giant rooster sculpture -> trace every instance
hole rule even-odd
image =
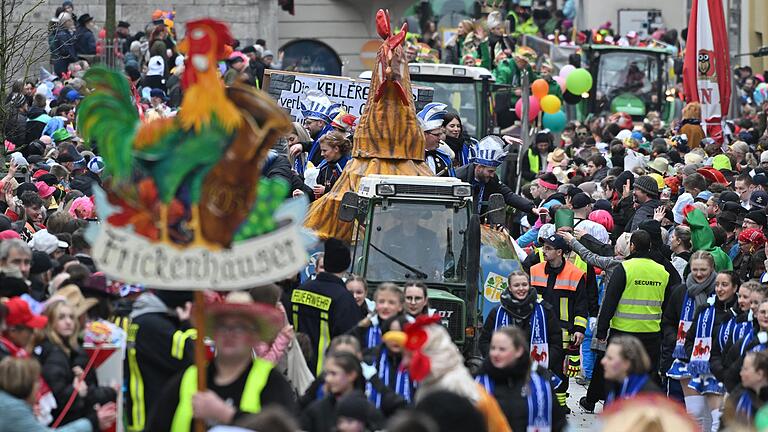
[[[261,197],[258,212],[263,215],[265,207],[276,208],[284,196],[268,184],[259,187],[260,163],[277,138],[290,127],[290,120],[271,99],[260,92],[245,86],[225,87],[218,74],[217,63],[229,54],[232,37],[226,25],[210,19],[201,19],[187,23],[186,37],[177,47],[186,55],[182,83],[185,95],[177,116],[142,124],[132,102],[128,83],[120,73],[94,67],[86,76],[86,80],[94,90],[79,106],[80,129],[83,135],[97,144],[107,163],[105,169],[109,175],[108,198],[119,210],[108,219],[115,226],[132,226],[135,232],[152,240],[183,246],[200,246],[216,249],[229,247],[244,221],[252,222],[257,189],[270,192]]]
[[[355,133],[352,159],[347,165],[331,191],[312,204],[304,224],[315,231],[319,237],[326,238],[332,237],[352,240],[352,223],[339,221],[337,216],[344,192],[357,190],[362,178],[370,174],[413,175],[429,176],[433,175],[424,161],[425,138],[419,126],[413,100],[406,56],[402,46],[407,30],[407,23],[396,36],[392,34],[389,13],[384,10],[379,10],[376,17],[377,32],[384,40],[377,53],[377,62],[374,68],[366,107]]]

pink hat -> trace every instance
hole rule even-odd
[[[95,217],[94,204],[90,197],[80,197],[75,199],[70,207],[69,212],[71,216],[77,219],[90,219]]]
[[[18,232],[11,230],[3,230],[5,231],[0,231],[0,240],[19,239],[21,239],[20,235]]]
[[[37,181],[39,182],[35,182],[35,186],[37,187],[40,197],[44,199],[50,197],[54,193],[56,189],[52,186],[50,186],[46,183],[42,181]]]
[[[599,209],[591,212],[588,217],[589,220],[597,223],[603,226],[608,232],[612,232],[614,227],[614,221],[612,216],[609,212],[605,210]]]

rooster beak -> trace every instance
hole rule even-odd
[[[176,45],[177,51],[181,54],[185,54],[187,53],[189,49],[189,45],[187,37],[182,40]]]

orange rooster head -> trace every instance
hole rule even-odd
[[[227,24],[208,18],[187,22],[185,38],[177,45],[177,49],[185,56],[185,75],[183,80],[187,86],[195,83],[193,74],[208,72],[215,69],[217,62],[227,58],[231,52],[230,46],[233,42],[233,38]]]

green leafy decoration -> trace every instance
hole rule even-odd
[[[257,190],[258,194],[249,215],[241,225],[234,238],[235,242],[248,239],[273,231],[276,227],[276,223],[273,216],[278,207],[282,204],[290,189],[288,183],[281,179],[270,179],[262,178],[259,182]]]

